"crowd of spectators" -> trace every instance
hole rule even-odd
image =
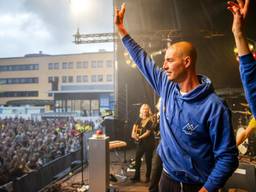
[[[78,127],[80,128],[84,126],[93,128],[95,124],[91,121],[77,122],[72,118],[66,119],[48,119],[39,121],[20,119],[22,118],[8,118],[4,119],[0,119],[0,186],[24,174],[38,169],[47,163],[59,157],[75,151],[80,148],[80,141],[78,136],[80,130],[75,129]]]

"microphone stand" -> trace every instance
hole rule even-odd
[[[83,142],[83,138],[84,132],[81,132],[80,137],[81,152],[81,168],[82,172],[81,183],[82,187],[84,184],[84,176],[83,172],[84,158],[84,153],[83,149],[84,151]]]
[[[81,152],[80,150],[81,160],[81,183],[77,185],[81,186],[82,187],[77,187],[77,191],[81,192],[88,191],[89,187],[89,185],[85,185],[84,180],[84,172],[83,174],[84,168],[84,144],[83,139],[84,141],[84,135],[85,131],[84,130],[80,132],[81,133],[75,135],[76,137],[80,137],[80,146]]]

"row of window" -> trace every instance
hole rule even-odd
[[[0,78],[0,84],[35,84],[39,82],[38,78],[34,77],[30,78]]]
[[[62,69],[71,69],[75,68],[80,69],[89,68],[89,62],[87,61],[79,61],[75,63],[73,62],[63,62],[61,65]],[[104,61],[100,60],[92,60],[90,64],[91,68],[103,68],[104,66]],[[60,69],[60,63],[48,63],[48,69],[51,70],[55,70]],[[105,63],[105,67],[110,68],[114,67],[113,66],[113,61],[111,60],[106,60]]]
[[[38,91],[9,91],[7,92],[0,92],[0,97],[38,97]]]
[[[82,83],[89,82],[89,76],[87,75],[80,75],[76,76],[76,82],[78,83]],[[91,82],[103,82],[104,78],[103,75],[92,75],[91,78]],[[72,76],[62,76],[62,83],[73,83],[74,81],[74,77]],[[51,83],[51,82],[55,82],[59,81],[59,78],[55,76],[56,77],[50,76],[48,78],[48,82]],[[107,82],[112,82],[113,80],[113,75],[109,74],[110,75],[106,75],[105,80]]]
[[[24,71],[35,70],[39,70],[39,64],[22,64],[20,65],[4,65],[0,66],[0,72],[13,71]],[[90,68],[89,67],[89,62],[87,61],[79,61],[75,63],[75,67],[73,62],[63,62],[61,67],[63,68],[61,69],[72,69],[76,67],[78,69]],[[96,61],[97,60],[93,60],[92,62],[91,60],[91,68],[103,68],[104,66],[104,61],[100,60]],[[60,63],[49,63],[48,65],[48,69],[51,70],[55,70],[60,69]],[[111,60],[106,60],[105,63],[105,67],[110,68],[114,67],[113,66],[113,61]]]
[[[9,84],[35,84],[39,83],[39,78],[35,77],[30,77],[26,78],[0,78],[0,85]],[[89,76],[87,75],[79,75],[77,76],[76,77],[76,82],[79,83],[89,82]],[[91,82],[103,82],[104,79],[103,75],[92,75],[91,78]],[[62,76],[62,83],[73,83],[74,81],[74,77],[72,76]],[[49,76],[48,79],[48,83],[60,81],[58,80],[60,79],[56,76]],[[113,75],[109,74],[104,77],[106,78],[105,81],[108,82],[112,82],[113,80]]]
[[[0,66],[0,72],[9,71],[21,71],[34,70],[38,70],[39,68],[39,64],[25,64],[21,65],[6,65]]]

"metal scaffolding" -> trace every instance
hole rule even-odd
[[[76,33],[76,34],[73,35],[74,39],[73,43],[74,42],[76,44],[82,44],[97,43],[101,43],[112,42],[116,40],[117,38],[116,34],[114,33],[106,33],[90,34],[80,34],[79,29],[78,29]]]

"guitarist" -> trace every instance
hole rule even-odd
[[[130,179],[134,182],[140,182],[140,175],[141,159],[144,154],[145,154],[146,166],[146,178],[145,183],[149,182],[151,172],[152,160],[153,153],[155,144],[154,137],[153,123],[151,119],[152,113],[149,105],[147,104],[142,104],[141,109],[140,107],[139,119],[133,126],[131,137],[136,141],[137,145],[136,149],[135,166],[135,175]]]

